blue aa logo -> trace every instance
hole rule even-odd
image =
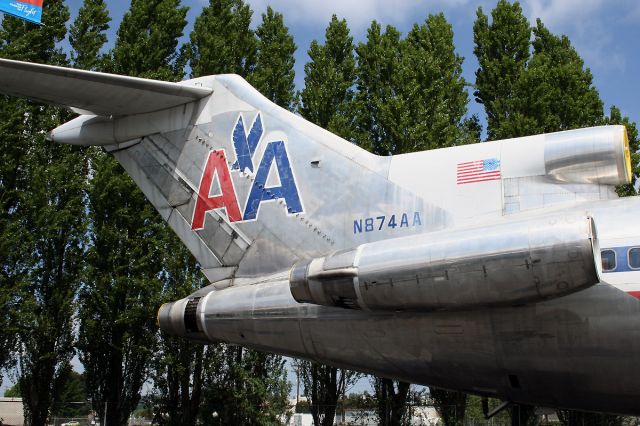
[[[248,133],[241,114],[238,118],[232,136],[233,144],[237,161],[231,166],[231,171],[254,173],[254,179],[245,205],[244,212],[240,214],[238,200],[234,185],[231,180],[224,150],[210,151],[201,180],[192,223],[192,229],[203,229],[206,212],[223,208],[231,222],[242,222],[256,219],[263,202],[284,200],[288,214],[302,213],[303,209],[284,140],[269,141],[266,145],[262,157],[256,166],[253,159],[264,133],[261,115],[259,112]],[[221,193],[214,196],[209,195],[215,180]],[[267,186],[268,181],[279,182],[279,185]],[[278,174],[271,179],[270,173]]]

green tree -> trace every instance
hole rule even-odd
[[[104,0],[85,0],[82,6],[79,10],[78,15],[74,22],[71,26],[69,32],[69,41],[72,48],[71,55],[73,67],[89,70],[99,70],[104,59],[99,53],[107,41],[107,37],[106,32],[109,28],[110,17]]]
[[[152,207],[144,198],[134,183],[111,157],[101,152],[96,152],[92,162],[95,171],[89,187],[89,215],[91,223],[91,245],[87,258],[87,282],[80,294],[80,323],[78,347],[85,370],[90,397],[99,417],[106,425],[126,424],[129,416],[138,404],[143,383],[147,379],[148,365],[156,344],[156,329],[154,315],[160,300],[161,282],[157,275],[162,270],[161,234],[163,226]]]
[[[295,91],[294,80],[295,76],[294,65],[294,55],[296,48],[293,38],[284,24],[283,15],[274,11],[268,6],[266,13],[262,13],[262,22],[256,30],[257,40],[257,54],[255,71],[251,75],[249,81],[271,101],[289,110],[293,109],[295,98]]]
[[[19,382],[18,382],[6,390],[4,394],[4,397],[11,398],[20,398],[21,396],[21,391]]]
[[[466,408],[468,395],[462,392],[451,391],[435,388],[430,388],[430,396],[434,404],[436,410],[440,416],[444,426],[462,426],[464,422]]]
[[[403,90],[403,82],[400,77],[400,70],[403,65],[402,44],[399,31],[391,26],[387,26],[385,32],[381,33],[381,26],[374,20],[368,30],[366,43],[361,43],[356,47],[357,61],[357,80],[356,109],[356,141],[362,147],[378,155],[389,155],[395,152],[396,147],[402,146],[403,129],[399,128],[398,123],[403,121],[402,116],[406,114],[405,110],[406,103],[404,98],[401,94]]]
[[[525,72],[521,74],[515,88],[515,96],[510,118],[501,123],[498,131],[501,137],[513,137],[573,129],[601,124],[603,119],[603,104],[593,83],[592,75],[589,69],[584,67],[584,63],[566,36],[557,36],[551,33],[538,18],[534,33],[533,47],[534,52]]]
[[[380,25],[374,21],[368,31],[366,43],[360,43],[356,50],[358,60],[356,106],[356,139],[359,145],[380,155],[390,155],[479,141],[479,126],[476,116],[465,120],[468,100],[461,68],[462,58],[455,53],[452,27],[441,14],[429,16],[423,25],[415,24],[405,40],[401,40],[399,31],[389,25],[383,34]],[[398,425],[405,421],[410,384],[374,377],[372,381],[375,392],[378,417],[383,424]]]
[[[362,375],[351,370],[341,369],[313,362],[299,360],[296,367],[303,384],[304,392],[310,405],[310,409],[315,426],[333,426],[334,420],[339,401],[344,399],[347,389],[357,382]]]
[[[180,0],[132,0],[130,8],[125,14],[117,32],[117,39],[112,54],[113,60],[112,65],[113,71],[122,74],[161,80],[178,81],[184,76],[184,68],[187,58],[184,47],[177,48],[187,22],[185,17],[189,8],[180,6]]]
[[[60,387],[73,352],[73,328],[74,296],[80,281],[81,265],[84,249],[85,217],[84,199],[86,163],[82,154],[77,148],[50,144],[44,138],[45,133],[67,119],[69,114],[61,110],[28,102],[7,100],[2,111],[8,113],[8,122],[21,121],[15,129],[3,128],[8,140],[17,141],[15,148],[23,153],[9,152],[8,156],[16,162],[3,169],[3,183],[16,186],[7,189],[3,215],[9,232],[18,234],[9,236],[10,240],[19,243],[12,247],[9,262],[4,265],[4,271],[11,287],[12,325],[16,335],[20,355],[17,366],[26,419],[32,425],[46,424],[53,402],[53,396]],[[17,59],[61,65],[65,63],[65,56],[57,46],[65,37],[69,12],[61,0],[46,3],[43,13],[44,27],[37,27],[9,17],[3,19],[0,35],[2,56]]]
[[[376,404],[376,410],[380,424],[387,426],[399,426],[409,424],[410,420],[408,417],[408,400],[410,393],[411,386],[408,382],[396,381],[389,379],[374,377],[372,382]]]
[[[211,0],[196,20],[191,37],[191,57],[192,77],[213,74],[236,73],[250,80],[271,100],[286,108],[291,108],[293,84],[293,53],[296,47],[283,22],[282,15],[274,12],[269,7],[256,34],[250,29],[252,10],[241,0]],[[281,356],[262,353],[232,346],[218,345],[208,347],[205,356],[205,385],[201,410],[201,421],[212,422],[211,413],[216,411],[222,424],[273,424],[286,410],[288,386]],[[259,61],[261,70],[255,69]]]
[[[474,26],[475,53],[480,66],[476,72],[476,99],[484,105],[487,115],[489,139],[499,139],[572,129],[600,124],[603,120],[603,105],[595,88],[590,70],[584,67],[584,63],[566,36],[557,36],[551,33],[539,19],[533,29],[534,39],[530,42],[531,30],[518,2],[511,4],[505,0],[500,0],[492,13],[492,24],[488,23],[488,18],[479,8]]]
[[[58,417],[78,417],[86,415],[89,411],[89,405],[87,401],[87,395],[84,375],[72,370],[71,366],[68,366],[67,371],[65,371],[60,389],[56,392],[52,411],[52,415]]]
[[[159,216],[130,178],[111,156],[96,150],[92,159],[92,177],[89,188],[89,213],[91,224],[91,246],[88,253],[87,282],[80,294],[81,301],[79,339],[80,358],[85,367],[89,394],[100,418],[107,425],[126,424],[129,416],[139,403],[143,383],[147,380],[152,356],[157,343],[157,328],[154,322],[155,313],[161,301],[163,261],[162,247],[166,230]],[[184,48],[178,48],[178,39],[183,35],[187,8],[181,7],[178,0],[133,0],[120,26],[108,69],[123,74],[159,79],[178,80],[184,75]]]
[[[222,424],[243,425],[280,425],[288,409],[288,395],[291,387],[286,377],[286,371],[283,358],[257,351],[252,351],[227,345],[217,345],[208,347],[207,385],[204,391],[203,403],[201,409],[201,420],[203,424],[214,425]],[[211,417],[213,412],[218,413],[218,420]]]
[[[192,425],[196,424],[201,405],[203,386],[206,386],[205,380],[206,364],[209,360],[207,351],[204,345],[191,342],[183,338],[161,334],[156,353],[151,362],[151,376],[154,386],[151,399],[155,420],[160,424],[183,425]],[[201,288],[206,282],[195,260],[169,228],[165,227],[165,233],[162,239],[163,267],[163,301],[170,302],[185,297]]]
[[[509,120],[514,111],[515,87],[525,69],[530,58],[530,46],[531,31],[528,20],[524,16],[519,2],[510,3],[506,0],[499,0],[491,14],[492,23],[483,12],[482,8],[478,8],[474,25],[474,52],[480,65],[476,73],[476,90],[474,94],[478,102],[483,104],[487,115],[488,133],[489,140],[511,137],[504,134],[501,128],[504,122]]]
[[[357,121],[357,140],[360,145],[380,155],[389,155],[462,144],[478,141],[480,129],[477,117],[466,118],[468,98],[465,88],[466,83],[461,75],[462,58],[454,52],[453,31],[442,14],[429,16],[423,25],[415,25],[405,40],[401,40],[399,32],[389,25],[382,34],[380,25],[374,21],[369,29],[366,43],[361,43],[356,50],[358,57],[356,108]]]
[[[334,14],[325,32],[325,43],[321,46],[316,40],[312,41],[308,53],[311,61],[305,65],[305,86],[300,93],[299,113],[306,119],[346,139],[355,139],[355,126],[353,114],[351,110],[354,100],[354,86],[356,74],[353,39],[350,35],[346,20],[339,20]],[[304,385],[304,392],[310,402],[311,412],[316,426],[325,426],[333,424],[338,400],[343,397],[347,386],[360,376],[355,372],[301,360],[298,364],[299,373]]]
[[[300,93],[299,113],[306,119],[346,139],[352,139],[354,132],[353,114],[351,108],[354,96],[354,86],[356,74],[356,65],[354,55],[353,39],[350,35],[346,20],[338,20],[334,14],[326,30],[326,36],[325,45],[320,45],[316,40],[312,41],[308,53],[311,61],[305,65],[305,86]]]
[[[23,213],[22,207],[29,193],[26,189],[31,186],[32,170],[30,162],[34,158],[28,154],[33,151],[35,142],[32,136],[51,129],[38,129],[34,126],[42,124],[36,116],[45,115],[50,109],[45,111],[40,107],[26,100],[2,96],[0,100],[0,259],[2,266],[0,270],[0,352],[0,369],[7,366],[12,359],[11,354],[15,348],[17,319],[13,315],[18,313],[19,293],[18,285],[26,280],[32,266],[31,252],[33,243],[31,232],[26,232],[19,220]],[[56,47],[56,43],[64,38],[66,31],[65,22],[68,18],[68,11],[62,6],[60,1],[54,1],[46,5],[43,12],[43,21],[46,25],[39,27],[20,19],[9,16],[3,18],[0,28],[0,53],[3,58],[43,63],[61,64],[65,61],[62,52]]]
[[[462,76],[462,57],[455,53],[452,28],[442,13],[428,16],[424,24],[414,26],[407,36],[403,57],[403,65],[400,71],[408,113],[404,122],[398,124],[406,130],[401,140],[402,145],[396,148],[394,153],[403,153],[463,144],[477,141],[476,135],[467,131],[473,127],[463,121],[467,111],[468,97],[465,87],[466,83]]]
[[[257,50],[257,44],[255,34],[250,28],[252,13],[251,8],[241,0],[210,0],[208,5],[196,19],[193,30],[190,36],[190,63],[193,77],[226,73],[235,73],[247,78],[255,69]]]
[[[589,413],[572,410],[558,410],[557,413],[559,419],[562,425],[573,426],[573,425],[586,426],[622,426],[624,417],[614,415],[597,413]]]
[[[623,117],[618,107],[612,106],[608,117],[605,117],[605,124],[612,125],[624,125],[627,130],[627,134],[629,142],[629,147],[631,155],[631,162],[633,169],[632,183],[625,185],[621,185],[615,189],[619,196],[625,196],[636,195],[635,184],[638,176],[640,176],[640,155],[638,151],[640,148],[640,140],[636,123],[630,121],[628,117]]]

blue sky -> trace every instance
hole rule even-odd
[[[525,14],[533,24],[538,16],[552,32],[568,36],[594,75],[594,82],[605,104],[606,111],[612,105],[616,105],[635,122],[640,121],[640,96],[638,70],[640,66],[640,2],[632,0],[522,0],[522,4]],[[457,0],[430,0],[424,1],[402,0],[245,0],[254,10],[253,27],[258,26],[262,14],[268,5],[282,13],[298,47],[296,54],[296,84],[299,89],[304,85],[304,65],[308,60],[307,51],[311,40],[324,40],[324,31],[333,13],[342,18],[346,18],[356,43],[365,39],[367,29],[373,19],[396,26],[403,34],[407,33],[413,24],[423,22],[428,14],[443,12],[453,26],[457,52],[464,57],[463,74],[468,82],[473,83],[477,62],[473,53],[473,39],[472,28],[476,10],[481,5],[487,14],[495,5],[496,1]],[[128,1],[106,0],[113,20],[110,32],[110,42],[115,38],[115,30],[128,6]],[[208,4],[208,0],[183,0],[183,4],[190,7],[187,36],[200,10]],[[484,122],[483,109],[470,97],[469,111],[480,115]],[[73,20],[83,0],[68,0]]]

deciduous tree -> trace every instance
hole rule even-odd
[[[296,46],[293,39],[284,23],[283,15],[273,11],[272,7],[268,7],[266,12],[262,14],[262,21],[256,30],[257,40],[257,53],[255,70],[250,76],[249,81],[271,101],[289,110],[293,110],[295,99],[295,89],[294,80],[295,76],[294,65],[295,61],[294,56]]]
[[[474,52],[480,65],[476,73],[475,91],[474,95],[479,103],[483,104],[487,115],[488,133],[489,140],[499,139],[508,137],[501,128],[514,112],[514,103],[516,96],[515,87],[525,69],[530,58],[530,47],[531,29],[528,21],[523,13],[519,2],[511,3],[507,0],[499,0],[491,14],[492,20],[490,24],[488,16],[484,14],[482,8],[478,8],[474,25]]]
[[[299,112],[306,119],[349,140],[353,139],[354,133],[353,113],[351,109],[353,102],[356,67],[354,51],[353,39],[350,35],[346,20],[340,20],[334,15],[326,30],[325,44],[321,45],[316,41],[312,41],[308,53],[311,61],[305,65],[305,85],[300,94]]]
[[[74,67],[87,70],[99,70],[103,64],[104,59],[100,52],[107,41],[107,37],[106,32],[109,28],[110,17],[104,0],[85,0],[82,6],[78,11],[78,15],[74,22],[71,26],[69,32],[69,42],[72,48],[71,54],[72,64]]]
[[[210,0],[209,5],[205,7],[196,19],[193,31],[190,36],[190,63],[193,77],[226,73],[235,73],[247,78],[255,69],[257,50],[257,44],[255,34],[250,28],[252,13],[250,7],[241,0]]]
[[[106,425],[125,424],[140,400],[143,383],[147,380],[150,361],[157,343],[157,329],[154,319],[162,298],[163,244],[166,225],[130,178],[112,157],[98,151],[92,160],[93,169],[89,192],[89,214],[91,222],[91,245],[88,257],[87,282],[81,293],[80,328],[79,344],[80,356],[85,368],[90,396],[100,418]],[[184,49],[177,48],[186,23],[187,8],[181,6],[179,0],[133,0],[120,26],[108,69],[122,74],[175,81],[183,77]]]

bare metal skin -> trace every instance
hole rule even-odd
[[[640,347],[640,227],[635,225],[640,203],[636,198],[618,199],[614,187],[632,179],[626,130],[620,126],[607,126],[379,158],[270,103],[237,75],[225,75],[168,83],[0,59],[0,91],[73,108],[82,115],[50,132],[53,142],[104,146],[126,169],[164,219],[199,261],[210,285],[187,298],[162,306],[158,313],[159,327],[170,333],[206,343],[222,341],[422,384],[493,396],[518,403],[640,415]]]

